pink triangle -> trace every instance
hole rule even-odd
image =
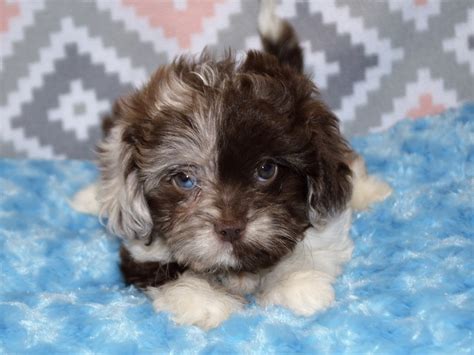
[[[423,117],[429,115],[439,114],[445,110],[445,106],[441,104],[437,105],[433,103],[433,98],[431,93],[424,93],[419,96],[418,100],[419,106],[411,109],[407,111],[406,116],[413,118]]]
[[[187,0],[186,5],[186,9],[176,9],[172,1],[128,0],[122,0],[125,5],[133,7],[137,15],[141,16],[146,18],[152,27],[161,27],[166,37],[171,38],[176,38],[181,48],[189,48],[191,41],[191,35],[202,32],[202,23],[205,18],[214,16],[215,10],[215,5],[224,1],[222,0]]]
[[[425,6],[427,4],[428,0],[414,0],[415,5],[418,6]]]
[[[7,3],[6,0],[0,0],[0,32],[2,33],[7,31],[8,30],[9,22],[12,18],[19,15],[20,11],[18,4],[14,3]]]

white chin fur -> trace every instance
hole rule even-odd
[[[215,234],[215,232],[209,228],[203,228],[195,232],[192,239],[190,240],[183,246],[178,249],[173,250],[174,257],[178,263],[188,265],[195,271],[217,270],[219,269],[234,268],[238,268],[238,261],[233,254],[233,247],[227,243],[222,243]]]
[[[233,313],[242,308],[243,304],[243,300],[237,296],[233,296],[223,291],[212,286],[207,280],[192,273],[186,272],[175,281],[170,282],[158,288],[148,288],[146,292],[151,299],[155,310],[170,312],[174,321],[179,324],[186,325],[195,325],[205,329],[210,329],[216,327],[225,320]]]

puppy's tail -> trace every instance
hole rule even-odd
[[[281,64],[288,64],[299,72],[303,72],[303,52],[301,48],[296,34],[292,26],[286,21],[278,17],[275,12],[275,5],[274,0],[261,0],[258,22],[258,27],[263,47],[265,51],[276,56]]]

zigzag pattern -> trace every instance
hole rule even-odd
[[[141,85],[155,68],[172,60],[174,56],[187,52],[199,53],[205,45],[218,54],[230,46],[242,56],[243,50],[260,47],[256,26],[259,3],[247,0],[167,1],[126,0],[66,1],[45,0],[31,1],[0,0],[0,82],[1,155],[39,158],[93,158],[93,148],[99,136],[100,116],[109,110],[114,100]],[[323,97],[342,121],[345,134],[350,135],[386,129],[405,117],[414,118],[437,112],[474,98],[474,4],[468,0],[447,1],[429,0],[386,1],[373,3],[356,2],[349,0],[328,0],[324,2],[301,2],[282,0],[276,11],[295,25],[305,51],[308,74],[312,73]]]

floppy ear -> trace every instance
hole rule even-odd
[[[308,182],[308,201],[310,222],[314,225],[322,224],[328,219],[342,211],[347,207],[352,192],[351,175],[347,157],[353,152],[340,132],[338,119],[319,99],[319,94],[313,83],[304,75],[297,72],[289,66],[281,66],[275,57],[261,52],[249,51],[240,69],[243,72],[253,73],[270,76],[284,84],[284,90],[278,101],[281,113],[296,117],[307,124],[305,132],[309,140],[304,149],[305,172]],[[274,90],[270,93],[275,94],[275,86],[268,86]],[[263,86],[259,86],[261,91]]]
[[[146,239],[150,237],[153,224],[147,203],[144,195],[143,186],[139,181],[138,171],[133,159],[134,146],[129,136],[125,122],[119,117],[127,111],[120,108],[123,103],[119,102],[115,104],[113,124],[105,138],[98,146],[98,153],[101,176],[98,192],[98,198],[100,206],[100,216],[108,218],[107,227],[113,233],[125,239]]]
[[[348,158],[353,152],[340,132],[338,119],[322,104],[315,100],[309,106],[306,112],[310,114],[308,123],[311,131],[311,149],[314,160],[310,163],[307,171],[309,212],[310,222],[314,225],[322,224],[327,220],[346,209],[352,193],[351,172],[348,162]]]

